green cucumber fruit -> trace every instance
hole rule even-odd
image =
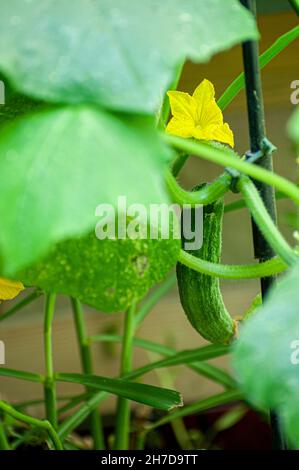
[[[199,273],[191,269],[180,263],[177,263],[177,276],[180,299],[184,310],[191,324],[204,338],[213,343],[227,344],[235,337],[237,328],[237,322],[230,315],[225,307],[221,292],[218,278]],[[222,231],[222,227],[223,211],[224,207],[223,200],[219,200],[203,207],[203,242],[201,248],[193,251],[188,252],[199,258],[215,263],[219,263],[221,255]],[[182,233],[183,249],[186,241]]]

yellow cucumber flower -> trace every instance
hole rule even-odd
[[[166,127],[166,132],[185,138],[194,138],[200,140],[216,141],[227,144],[234,148],[234,138],[233,133],[228,124],[223,122],[223,117],[222,112],[215,100],[215,92],[213,84],[205,78],[198,86],[191,97],[188,93],[177,91],[168,91],[168,95],[170,102],[171,111],[173,116]]]
[[[23,284],[20,282],[10,280],[3,278],[0,277],[0,301],[5,300],[9,300],[15,298],[24,288]]]

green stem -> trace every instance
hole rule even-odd
[[[2,321],[6,319],[16,313],[23,308],[35,300],[43,294],[40,290],[37,290],[30,294],[11,308],[1,315],[0,316],[0,321]]]
[[[241,175],[238,182],[238,188],[242,194],[248,208],[249,209],[254,220],[262,234],[274,251],[276,253],[290,266],[294,264],[298,261],[298,257],[286,241],[277,228],[266,208],[262,200],[258,191],[252,181],[248,177]]]
[[[241,400],[243,397],[242,393],[238,390],[230,390],[232,391],[227,391],[192,404],[179,409],[163,417],[154,423],[150,425],[145,429],[144,433],[145,435],[149,432],[157,428],[162,425],[172,422],[174,419],[181,418],[186,416],[204,411],[208,409],[239,400]]]
[[[166,171],[166,183],[174,201],[181,205],[186,204],[193,204],[191,205],[199,204],[206,205],[210,204],[223,196],[230,189],[231,181],[231,176],[227,171],[221,175],[213,182],[196,191],[192,192],[184,190],[178,183],[175,178],[170,171]]]
[[[56,388],[53,365],[52,336],[52,326],[55,310],[56,294],[51,293],[46,296],[45,312],[44,325],[44,342],[45,364],[45,375],[44,390],[45,400],[46,416],[49,421],[56,430],[57,426],[57,417],[56,394]]]
[[[0,409],[4,412],[8,414],[17,420],[38,428],[46,430],[50,437],[53,444],[55,450],[63,450],[63,447],[59,437],[54,428],[49,421],[45,420],[40,420],[24,414],[16,410],[8,404],[0,400]]]
[[[246,208],[246,204],[244,200],[243,199],[239,199],[241,200],[234,201],[225,205],[224,210],[225,213],[227,213],[235,211],[241,209]],[[286,195],[279,191],[276,191],[275,194],[275,199],[276,201],[285,199],[286,197]]]
[[[129,446],[130,424],[130,401],[124,398],[118,398],[116,420],[116,429],[115,444],[114,446],[115,450],[128,450]],[[124,335],[122,347],[121,366],[120,375],[125,375],[130,373],[132,365],[133,342],[134,330],[135,302],[126,312],[124,328]]]
[[[6,435],[2,421],[0,416],[0,450],[11,450],[9,443],[7,439]]]
[[[85,392],[72,398],[58,409],[58,415],[66,412],[80,404],[91,397],[92,395],[92,393],[88,392],[89,393]]]
[[[138,368],[131,371],[121,376],[122,379],[127,380],[131,380],[136,379],[156,369],[170,367],[178,365],[184,365],[188,363],[194,363],[198,361],[204,361],[228,354],[231,351],[227,345],[210,344],[194,350],[182,351],[178,353],[179,358],[174,355],[161,360],[150,363]]]
[[[243,199],[239,199],[230,203],[225,204],[224,208],[224,212],[227,213],[236,211],[242,209],[246,208],[246,204],[244,200]]]
[[[15,370],[16,369],[11,369],[4,367],[6,368],[0,368],[0,376],[11,377],[17,379],[34,382],[40,383],[44,383],[45,379],[46,378],[42,375],[25,371]]]
[[[174,177],[177,177],[180,172],[187,161],[189,157],[189,155],[183,152],[181,152],[175,159],[172,164],[171,166],[171,170]]]
[[[170,423],[171,427],[172,427],[172,431],[178,444],[180,449],[188,450],[192,450],[193,448],[192,442],[188,431],[182,418],[177,418]],[[171,374],[168,370],[160,371],[159,369],[155,372],[158,377],[161,387],[171,389],[175,389],[175,384]],[[149,355],[150,360],[152,355]]]
[[[202,366],[203,370],[201,372],[207,376],[213,378],[220,383],[229,388],[233,386],[232,380],[221,371],[215,368],[215,371],[204,370],[205,366],[209,368],[210,364],[200,364],[198,361],[206,360],[210,358],[214,358],[229,352],[229,348],[222,346],[203,348],[202,353],[191,358],[192,354],[192,351],[188,353],[188,357],[184,358],[184,361],[180,361],[180,363],[188,362],[193,369],[200,373],[200,370],[197,370],[197,366]],[[61,439],[64,439],[85,420],[92,410],[99,406],[102,401],[107,398],[108,394],[104,392],[98,392],[91,397],[61,424],[58,433]],[[153,370],[158,367],[164,367],[174,365],[171,357],[170,362],[158,361],[140,368],[134,371],[124,374],[121,378],[135,379],[143,374]],[[91,340],[96,340],[98,337],[92,337]],[[155,345],[153,350],[157,350]],[[160,351],[163,355],[165,352]],[[139,340],[143,342],[145,340]]]
[[[202,376],[204,376],[215,382],[220,384],[226,388],[235,388],[235,382],[233,378],[227,373],[221,369],[217,367],[207,363],[203,362],[186,363],[185,365],[189,368]],[[133,340],[133,345],[141,348],[147,351],[155,352],[164,356],[169,357],[174,355],[178,353],[178,351],[172,348],[167,347],[161,344],[135,337]],[[102,335],[96,335],[91,337],[91,340],[95,342],[97,341],[106,342],[117,342],[122,343],[123,337],[119,335],[104,334]]]
[[[167,367],[180,364],[193,363],[194,367],[198,361],[204,361],[218,357],[229,353],[229,347],[222,345],[211,345],[200,348],[200,351],[184,351],[184,360],[174,361],[172,357],[168,359],[154,362],[155,363],[148,364],[124,375],[121,378],[130,380],[135,379],[146,373],[150,372],[158,367]],[[102,391],[95,394],[83,404],[70,416],[60,425],[58,434],[62,440],[85,420],[92,410],[99,406],[102,401],[106,399],[109,394]]]
[[[176,284],[176,275],[172,274],[155,289],[148,297],[141,306],[138,311],[134,317],[134,329],[136,330],[140,326],[144,319],[161,298],[163,296]]]
[[[231,151],[227,151],[223,149],[213,147],[205,143],[199,141],[195,142],[191,140],[164,133],[163,136],[164,141],[169,145],[193,155],[222,166],[232,168],[242,173],[244,173],[257,180],[265,183],[276,188],[289,197],[299,206],[299,188],[293,183],[284,178],[257,165],[246,162],[239,158],[234,157]]]
[[[136,450],[144,450],[146,441],[146,436],[147,438],[146,432],[143,430],[137,434],[136,445]]]
[[[59,427],[58,434],[61,440],[63,440],[86,419],[90,415],[92,411],[98,407],[103,400],[107,398],[108,394],[105,392],[99,391],[101,392],[94,393],[91,397],[69,416],[67,417]]]
[[[263,68],[274,58],[296,39],[299,37],[299,26],[296,27],[279,37],[264,53],[260,55],[259,60],[259,64],[261,69]],[[217,104],[223,111],[245,86],[245,76],[243,71],[228,87],[222,95],[218,100]]]
[[[286,262],[280,258],[275,258],[258,264],[238,265],[224,265],[210,262],[196,257],[181,249],[178,260],[182,264],[198,272],[215,277],[226,279],[248,279],[268,277],[282,272],[289,266]],[[294,257],[297,255],[291,250]]]
[[[294,9],[298,16],[299,16],[299,0],[289,0],[289,2]],[[299,30],[299,27],[298,28]]]
[[[93,374],[92,356],[88,337],[86,329],[82,307],[80,301],[74,298],[71,298],[71,303],[72,307],[75,326],[80,355],[82,370],[83,374]],[[101,417],[98,409],[96,409],[91,412],[90,419],[91,434],[93,438],[94,444],[94,449],[99,450],[104,450],[105,448],[104,438]],[[86,389],[87,393],[89,390],[87,387]]]

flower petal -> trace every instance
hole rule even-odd
[[[166,132],[170,134],[176,135],[184,138],[188,138],[193,136],[193,133],[195,128],[193,120],[189,119],[182,120],[175,117],[173,117],[169,122],[166,128]]]
[[[215,100],[215,92],[213,84],[208,80],[204,79],[201,83],[195,90],[193,94],[193,98],[195,99],[197,106],[197,115],[196,124],[203,128],[209,125],[215,124],[222,125],[223,123],[223,117],[222,112],[218,106]]]
[[[204,111],[205,107],[215,100],[215,92],[213,84],[209,80],[205,79],[197,86],[192,96],[196,103],[197,113],[196,120],[196,124],[202,125],[202,119],[203,115],[205,115]]]
[[[203,106],[201,110],[201,114],[199,118],[198,124],[203,128],[213,125],[223,126],[223,117],[222,112],[218,106],[215,100],[212,101],[208,102]]]
[[[188,93],[176,91],[168,91],[167,94],[169,98],[172,115],[178,119],[184,120],[185,119],[190,119],[194,121],[196,117],[196,103],[193,97],[191,97]]]
[[[0,300],[7,300],[12,299],[18,295],[24,288],[23,284],[21,282],[13,281],[4,278],[0,278]]]
[[[175,91],[169,91],[168,94],[170,100],[170,104],[173,116],[166,128],[166,132],[186,138],[194,137],[199,140],[213,140],[228,144],[233,147],[234,145],[234,139],[233,134],[228,125],[223,123],[223,117],[222,112],[215,100],[215,92],[213,84],[205,78],[195,90],[192,97],[187,93]]]
[[[233,133],[228,124],[226,123],[220,126],[218,125],[212,125],[205,128],[204,131],[205,139],[208,140],[213,140],[230,145],[233,149],[234,145],[234,138]]]
[[[197,104],[200,104],[204,102],[209,101],[215,98],[215,90],[213,85],[209,80],[205,79],[197,86],[197,87],[194,91],[192,96],[195,98]]]

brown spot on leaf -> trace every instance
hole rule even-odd
[[[132,258],[132,263],[139,276],[143,276],[147,269],[149,264],[149,260],[148,260],[147,256],[143,255],[139,255]]]

